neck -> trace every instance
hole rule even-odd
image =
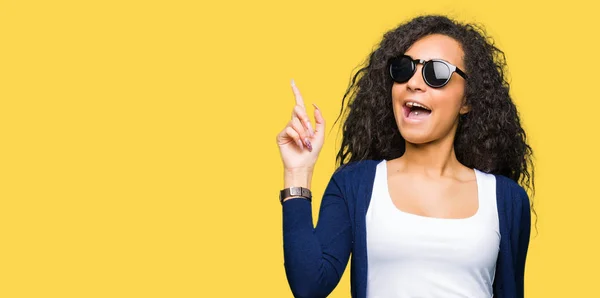
[[[424,144],[415,144],[406,142],[405,152],[400,159],[403,170],[408,172],[424,174],[431,177],[451,176],[457,173],[463,166],[457,159],[455,153],[453,144],[454,138],[454,134],[448,134],[448,136],[433,142]]]

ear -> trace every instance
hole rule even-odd
[[[468,114],[466,113],[470,112],[471,108],[467,103],[466,97],[463,101],[463,105],[461,107],[459,111],[459,114],[461,115]]]

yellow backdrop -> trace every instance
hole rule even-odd
[[[283,185],[282,168],[274,137],[288,121],[294,102],[288,82],[294,77],[308,104],[318,103],[331,128],[353,69],[364,60],[386,31],[420,13],[444,13],[461,20],[482,22],[508,58],[513,95],[536,154],[537,209],[539,213],[539,234],[532,239],[526,274],[527,297],[591,297],[597,294],[600,243],[594,242],[599,224],[598,170],[600,166],[597,150],[600,70],[596,29],[600,26],[597,9],[579,0],[557,3],[523,1],[230,1],[207,3],[200,1],[4,1],[0,5],[0,297],[291,297],[283,267],[281,216],[278,192]],[[322,192],[334,168],[335,130],[326,140],[313,181],[315,217]],[[347,273],[331,297],[349,297],[349,278]]]

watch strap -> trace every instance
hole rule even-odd
[[[289,187],[291,188],[286,188],[280,191],[280,202],[283,203],[284,198],[293,197],[301,197],[308,200],[309,201],[311,201],[312,197],[312,193],[311,193],[310,189],[302,187]]]

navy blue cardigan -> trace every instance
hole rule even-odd
[[[285,270],[290,287],[295,297],[325,297],[330,294],[339,282],[352,252],[351,271],[351,289],[352,297],[365,298],[367,289],[367,272],[368,268],[366,232],[366,213],[369,205],[377,164],[382,160],[366,160],[347,164],[337,169],[331,178],[325,190],[320,208],[317,226],[313,228],[311,202],[301,199],[291,199],[283,203],[283,237]],[[504,176],[496,175],[497,202],[501,240],[493,289],[495,298],[524,297],[524,272],[530,234],[530,208],[528,195],[521,186]]]

